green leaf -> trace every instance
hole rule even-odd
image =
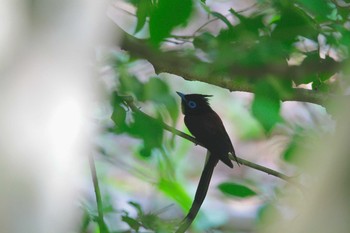
[[[118,88],[121,93],[131,93],[137,97],[137,99],[142,100],[143,92],[143,83],[138,80],[136,76],[124,75],[119,78],[120,83]]]
[[[162,178],[159,179],[158,186],[159,190],[161,191],[167,196],[174,200],[186,211],[188,210],[191,205],[191,199],[184,188],[180,183],[170,180]]]
[[[291,49],[293,44],[298,36],[302,36],[316,41],[319,33],[317,27],[311,17],[299,8],[289,3],[288,6],[282,7],[280,14],[281,15],[280,20],[275,22],[276,26],[272,33],[272,38],[279,40],[285,43],[287,49]]]
[[[158,78],[151,78],[144,86],[144,99],[151,100],[155,102],[162,103],[164,103],[164,98],[167,98],[169,95],[169,88],[166,82]]]
[[[142,208],[140,204],[132,201],[130,201],[127,203],[134,207],[137,211],[137,213],[140,217],[141,216],[144,214]]]
[[[283,155],[283,159],[288,162],[291,162],[295,160],[295,157],[296,153],[295,153],[298,147],[297,148],[297,144],[296,141],[293,140],[288,146],[286,150]]]
[[[255,196],[257,195],[257,193],[251,189],[243,185],[235,183],[225,182],[226,183],[222,183],[218,186],[219,190],[228,195],[236,197],[245,198]]]
[[[159,217],[158,216],[151,213],[150,213],[143,216],[142,216],[140,220],[145,228],[148,229],[158,230],[158,229],[162,223]]]
[[[303,128],[299,127],[297,127],[295,131],[295,133],[292,138],[284,152],[282,156],[283,160],[287,162],[295,165],[299,165],[300,158],[298,152],[301,151],[306,151],[307,149],[304,144],[303,142],[305,141],[306,136]]]
[[[329,85],[328,85],[320,79],[313,81],[312,84],[312,89],[316,91],[324,92],[328,92],[329,90]]]
[[[201,49],[204,51],[205,51],[212,47],[214,48],[218,45],[218,41],[217,40],[212,34],[208,32],[205,32],[199,35],[200,36],[195,37],[193,41],[193,45],[197,48]]]
[[[152,230],[152,232],[164,232],[162,233],[170,232],[174,232],[174,226],[171,220],[159,218],[158,214],[148,213],[140,217],[140,223],[142,223],[142,226],[147,229]],[[146,231],[149,232],[151,231]]]
[[[252,106],[252,113],[258,120],[262,125],[267,132],[268,132],[273,128],[275,124],[281,121],[281,118],[279,113],[280,107],[280,101],[279,94],[271,84],[265,80],[266,81],[261,81],[256,84],[255,89],[255,95],[254,100]]]
[[[122,217],[122,221],[128,224],[130,227],[131,228],[137,232],[138,232],[139,229],[142,225],[136,220],[132,218],[127,215],[123,215]]]
[[[153,5],[151,0],[140,0],[140,2],[138,3],[136,15],[137,17],[137,24],[135,30],[135,34],[141,30],[144,26],[146,22],[147,17],[150,16],[151,13],[153,9]]]
[[[78,232],[87,232],[87,228],[88,228],[90,221],[91,223],[91,219],[90,214],[92,213],[88,213],[85,209],[84,211],[81,222],[80,231]]]
[[[246,17],[238,13],[231,8],[229,11],[235,16],[239,19],[240,23],[236,26],[243,28],[244,28],[245,31],[257,34],[259,33],[259,29],[265,27],[264,22],[263,24],[264,16],[263,14],[250,17]]]
[[[297,85],[302,83],[306,84],[308,83],[320,81],[322,82],[327,80],[333,75],[339,71],[340,67],[340,63],[337,62],[328,56],[324,59],[320,58],[320,57],[318,52],[311,52],[309,53],[305,53],[306,57],[301,64],[301,65],[295,67],[296,71],[294,71],[299,73],[297,74],[304,74],[305,72],[305,75],[299,75],[300,77],[298,79],[294,78],[293,80]],[[311,67],[316,67],[315,71],[314,72],[310,72]],[[324,67],[328,67],[325,70]]]
[[[126,115],[126,110],[120,105],[115,105],[114,108],[111,118],[113,122],[114,122],[116,127],[115,128],[116,133],[120,133],[124,132],[127,128],[126,121],[125,123]]]
[[[144,89],[144,99],[153,101],[154,103],[163,105],[165,106],[173,121],[174,123],[177,119],[179,114],[179,109],[176,101],[172,94],[171,96],[170,93],[170,89],[167,83],[162,80],[158,78],[152,78],[145,84]]]
[[[315,16],[316,20],[320,20],[324,21],[329,19],[328,18],[327,16],[331,14],[332,9],[329,4],[329,1],[311,0],[297,0],[300,4],[302,6],[310,12]]]
[[[262,226],[269,224],[271,217],[278,216],[282,215],[275,205],[275,203],[268,203],[270,202],[266,203],[261,206],[260,207],[257,212],[257,223]]]
[[[228,28],[220,31],[218,38],[221,43],[228,43],[229,47],[236,46],[242,48],[243,51],[238,53],[243,55],[247,49],[254,47],[261,38],[261,31],[266,28],[263,22],[263,15],[253,16],[250,19],[237,13],[231,9],[230,11],[233,15],[239,19],[240,23],[234,26],[234,27],[230,24]],[[231,51],[231,55],[233,53],[236,51]],[[255,52],[249,52],[254,53]]]
[[[192,10],[192,0],[158,0],[158,4],[155,7],[151,15],[150,20],[150,29],[149,27],[151,37],[151,41],[154,45],[158,45],[163,39],[170,35],[171,31],[176,27],[181,25],[185,25],[191,14]]]
[[[207,5],[206,4],[206,0],[201,0],[200,3],[200,5],[204,11],[208,14],[210,14],[211,10],[209,6]]]
[[[131,123],[128,130],[129,133],[134,136],[142,139],[144,143],[140,151],[140,154],[145,157],[150,157],[151,153],[154,148],[160,148],[162,144],[163,136],[163,132],[162,123],[161,119],[157,120],[155,120],[141,113],[137,112],[133,114],[134,118],[134,122]]]

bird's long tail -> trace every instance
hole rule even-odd
[[[206,196],[211,179],[214,169],[219,160],[217,156],[213,156],[208,153],[208,157],[201,175],[199,183],[196,191],[194,200],[188,214],[187,215],[183,220],[181,223],[180,227],[177,229],[176,233],[181,233],[186,231],[189,227],[195,218]]]

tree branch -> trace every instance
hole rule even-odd
[[[321,65],[317,63],[308,62],[307,67],[301,66],[291,66],[283,65],[263,66],[255,68],[244,67],[237,65],[232,65],[230,68],[230,77],[213,74],[208,70],[210,63],[206,63],[195,57],[191,57],[185,56],[173,51],[163,52],[154,48],[146,43],[146,42],[128,35],[125,36],[121,44],[121,48],[127,51],[133,56],[145,59],[152,64],[157,74],[162,73],[168,73],[177,75],[182,77],[186,80],[193,81],[199,81],[204,82],[225,88],[231,91],[236,91],[253,92],[253,86],[246,82],[242,83],[234,80],[234,77],[247,77],[247,79],[254,77],[263,77],[269,75],[274,75],[280,77],[284,77],[287,79],[297,78],[304,75],[310,74],[315,74],[318,72],[335,72],[338,68],[340,64],[328,61]],[[309,90],[301,88],[294,88],[292,92],[281,95],[281,101],[298,101],[314,103],[323,105],[326,100],[333,96],[329,94],[321,93],[313,90]],[[204,69],[194,69],[194,67],[199,67],[200,65]]]
[[[257,164],[241,158],[240,159],[237,155],[237,159],[239,163],[246,166],[260,171],[276,177],[296,186],[302,190],[304,189],[302,185],[292,179],[294,178],[279,172],[263,166]],[[137,112],[141,114],[145,117],[146,117],[155,121],[159,121],[143,112],[135,105],[133,97],[129,96],[118,96],[133,112]],[[192,142],[197,145],[204,147],[203,145],[198,142],[195,138],[172,127],[163,122],[161,122],[164,129],[176,135],[186,139]],[[230,159],[235,161],[235,160],[231,154]]]

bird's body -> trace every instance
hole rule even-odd
[[[182,97],[182,109],[185,116],[184,120],[187,127],[193,136],[206,148],[210,151],[212,156],[217,156],[219,160],[220,160],[230,167],[232,168],[233,166],[228,154],[230,153],[237,161],[234,149],[231,141],[227,133],[222,121],[218,115],[210,106],[207,99],[208,95],[193,94],[185,95],[177,93]]]
[[[184,120],[186,126],[199,143],[208,149],[209,153],[208,152],[209,157],[206,162],[202,172],[192,205],[187,215],[182,222],[176,233],[182,233],[186,231],[195,218],[206,196],[210,182],[214,169],[218,162],[220,160],[233,169],[233,165],[229,157],[230,152],[237,162],[239,164],[233,147],[231,141],[219,116],[210,106],[207,99],[208,95],[192,94],[187,95],[177,92],[182,100],[182,111],[185,116]]]
[[[235,153],[233,147],[226,131],[221,120],[217,114],[213,111],[204,115],[186,115],[184,119],[186,125],[189,130],[201,144],[202,144],[210,151],[212,155],[218,156],[219,159],[227,165],[232,168],[234,166],[228,156],[229,151],[234,155]]]

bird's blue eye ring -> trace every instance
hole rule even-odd
[[[188,104],[189,107],[193,109],[194,108],[196,108],[197,104],[193,101],[189,101]]]

